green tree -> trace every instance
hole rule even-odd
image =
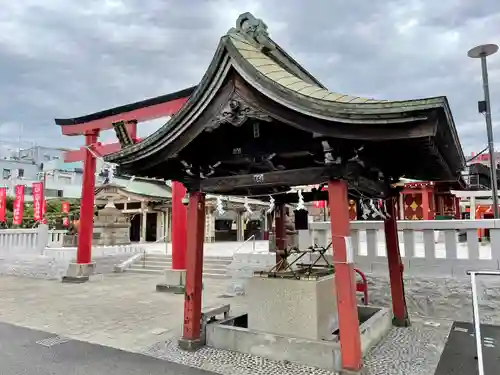
[[[80,199],[64,199],[58,198],[56,199],[51,199],[47,200],[46,209],[47,207],[46,214],[47,223],[50,228],[61,229],[66,229],[63,225],[63,218],[68,215],[70,222],[79,218],[80,203]],[[6,200],[6,226],[9,228],[31,228],[35,226],[33,203],[24,203],[23,219],[21,225],[13,225],[13,207],[15,198],[8,196]],[[62,213],[62,202],[69,202],[70,206],[70,210],[68,214]]]

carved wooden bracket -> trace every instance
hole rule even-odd
[[[217,116],[206,126],[206,130],[210,132],[216,129],[223,124],[230,124],[236,127],[240,127],[242,125],[249,119],[254,119],[269,122],[273,119],[262,111],[250,105],[241,98],[235,95],[233,95]]]

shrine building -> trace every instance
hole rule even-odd
[[[109,201],[113,202],[114,206],[127,216],[130,223],[130,242],[171,242],[172,236],[172,188],[170,183],[160,180],[145,178],[115,177],[112,182],[98,185],[95,191],[95,203],[98,208],[103,208]],[[266,222],[266,215],[262,213],[268,208],[268,203],[255,199],[246,199],[253,211],[250,216],[246,212],[244,199],[240,197],[226,197],[222,200],[223,206],[222,212],[216,213],[217,197],[212,195],[207,197],[206,216],[205,242],[226,241],[243,241],[253,235],[258,239],[262,239]]]
[[[273,199],[276,234],[276,264],[271,275],[254,275],[249,282],[251,287],[247,326],[231,334],[242,335],[249,330],[255,335],[262,331],[289,337],[304,338],[296,330],[311,324],[323,324],[322,318],[329,311],[338,315],[338,333],[335,354],[334,370],[361,371],[367,346],[360,330],[360,317],[357,306],[355,277],[349,227],[349,199],[364,197],[371,200],[382,200],[388,212],[384,223],[391,288],[393,324],[404,327],[410,325],[403,287],[403,270],[398,241],[396,201],[402,188],[397,186],[402,178],[433,182],[457,181],[466,163],[447,99],[441,96],[421,99],[389,101],[331,92],[270,38],[265,23],[247,12],[239,17],[234,28],[222,37],[207,71],[186,102],[161,129],[140,142],[129,144],[106,158],[106,162],[118,164],[118,173],[175,181],[184,185],[188,192],[187,237],[183,331],[179,344],[182,349],[194,350],[205,343],[201,325],[203,254],[207,200],[212,194]],[[309,201],[328,201],[332,237],[334,282],[319,275],[308,275],[306,279],[292,277],[285,268],[288,251],[284,218],[284,204],[295,204],[302,199]],[[297,290],[306,285],[314,286],[314,297],[321,314],[305,319],[297,311],[304,307],[303,303],[291,305],[283,296],[297,293],[280,293],[279,290]],[[292,186],[319,185],[318,189],[303,193],[289,193]],[[323,345],[325,340],[316,335],[314,345]],[[328,302],[334,292],[337,309]],[[319,292],[319,285],[330,285],[331,289]],[[252,350],[239,345],[231,350]],[[293,322],[285,331],[282,323]],[[318,331],[311,330],[302,334],[310,335]],[[86,268],[82,262],[78,270]],[[231,345],[226,340],[220,345]]]

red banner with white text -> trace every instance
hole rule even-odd
[[[33,206],[34,218],[35,222],[38,222],[42,220],[43,216],[43,183],[41,182],[35,182],[32,184]]]
[[[6,203],[7,189],[6,187],[2,187],[1,189],[0,187],[0,222],[6,222]]]
[[[70,209],[70,205],[69,202],[62,202],[62,213],[66,214],[66,216],[63,217],[63,226],[67,227],[68,225],[69,227],[69,219],[67,215],[69,213]]]
[[[13,224],[16,225],[21,225],[22,223],[23,216],[24,212],[24,195],[25,189],[24,185],[16,185],[15,188],[15,198],[13,206]]]

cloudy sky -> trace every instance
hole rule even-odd
[[[53,121],[53,117],[73,117],[175,91],[198,83],[213,56],[219,39],[234,24],[238,14],[249,11],[265,21],[273,38],[332,91],[384,99],[400,99],[444,95],[449,98],[464,149],[468,153],[486,147],[486,135],[483,117],[477,113],[477,100],[482,98],[480,62],[466,57],[467,49],[482,43],[500,43],[500,2],[496,0],[379,0],[375,1],[357,0],[219,0],[25,0],[11,1],[3,0],[0,16],[0,145],[20,139],[24,147],[30,142],[50,146],[78,147],[83,142],[79,137],[63,138]],[[500,53],[489,59],[493,117],[497,147],[500,146]],[[139,134],[145,136],[162,125],[157,121],[140,125]],[[114,134],[107,133],[104,139],[110,141]]]

